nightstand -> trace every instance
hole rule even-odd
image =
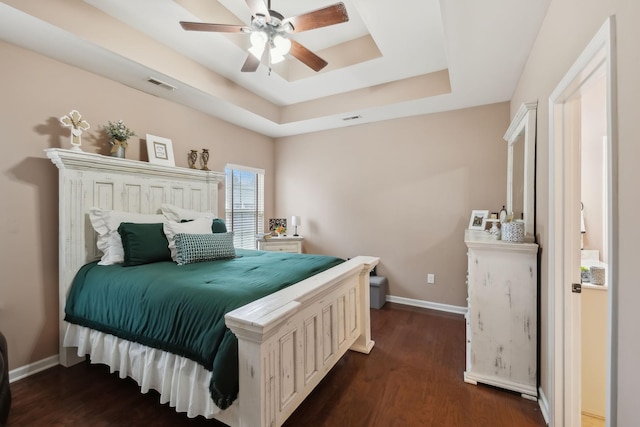
[[[257,239],[257,249],[265,251],[285,252],[296,253],[302,253],[302,243],[304,239],[302,236],[283,236],[281,237],[274,237]]]

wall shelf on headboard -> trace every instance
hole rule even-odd
[[[72,169],[129,173],[143,175],[161,176],[165,178],[175,177],[179,179],[188,179],[190,178],[202,181],[220,182],[224,180],[224,173],[219,172],[177,167],[167,166],[132,160],[73,150],[52,148],[54,149],[45,149],[46,154],[59,169],[67,168]]]

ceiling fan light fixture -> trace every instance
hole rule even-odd
[[[253,47],[261,46],[263,50],[265,45],[269,39],[268,35],[265,32],[261,31],[253,31],[250,36],[250,41]]]
[[[273,39],[273,45],[270,52],[274,52],[282,56],[286,55],[290,51],[291,47],[291,41],[288,39],[280,35],[276,35]]]
[[[286,32],[289,33],[295,32],[294,31],[294,26],[289,22],[283,22],[281,26],[281,29]]]
[[[284,61],[285,58],[284,55],[280,54],[273,49],[270,52],[271,63],[274,64],[280,63],[280,62]]]
[[[255,45],[249,48],[248,51],[254,56],[259,59],[262,58],[263,53],[264,53],[265,46],[264,44],[262,45]]]

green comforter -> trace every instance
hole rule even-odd
[[[238,392],[238,371],[237,338],[225,325],[224,316],[228,312],[341,263],[342,259],[328,256],[237,250],[238,257],[233,259],[198,263],[179,266],[172,262],[162,262],[131,267],[119,265],[103,266],[91,263],[82,267],[74,280],[66,305],[66,321],[114,335],[118,337],[186,357],[202,365],[212,372],[210,387],[212,397],[217,406],[224,410],[234,401]]]

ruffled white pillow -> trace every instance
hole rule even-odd
[[[213,212],[201,212],[199,211],[181,208],[170,204],[162,204],[161,207],[162,212],[166,219],[170,221],[180,222],[184,220],[192,220],[200,218],[218,218]]]
[[[144,214],[103,209],[94,207],[89,210],[89,217],[94,230],[98,233],[97,246],[103,253],[101,260],[97,263],[100,265],[109,265],[124,262],[124,251],[120,234],[118,232],[118,228],[122,222],[141,223],[162,223],[165,217],[160,214]]]
[[[165,221],[163,226],[164,232],[168,241],[168,245],[173,261],[177,261],[177,253],[175,241],[175,235],[180,233],[185,234],[212,234],[212,225],[213,217],[202,217],[204,218],[199,218],[192,221],[183,223],[172,221]]]

